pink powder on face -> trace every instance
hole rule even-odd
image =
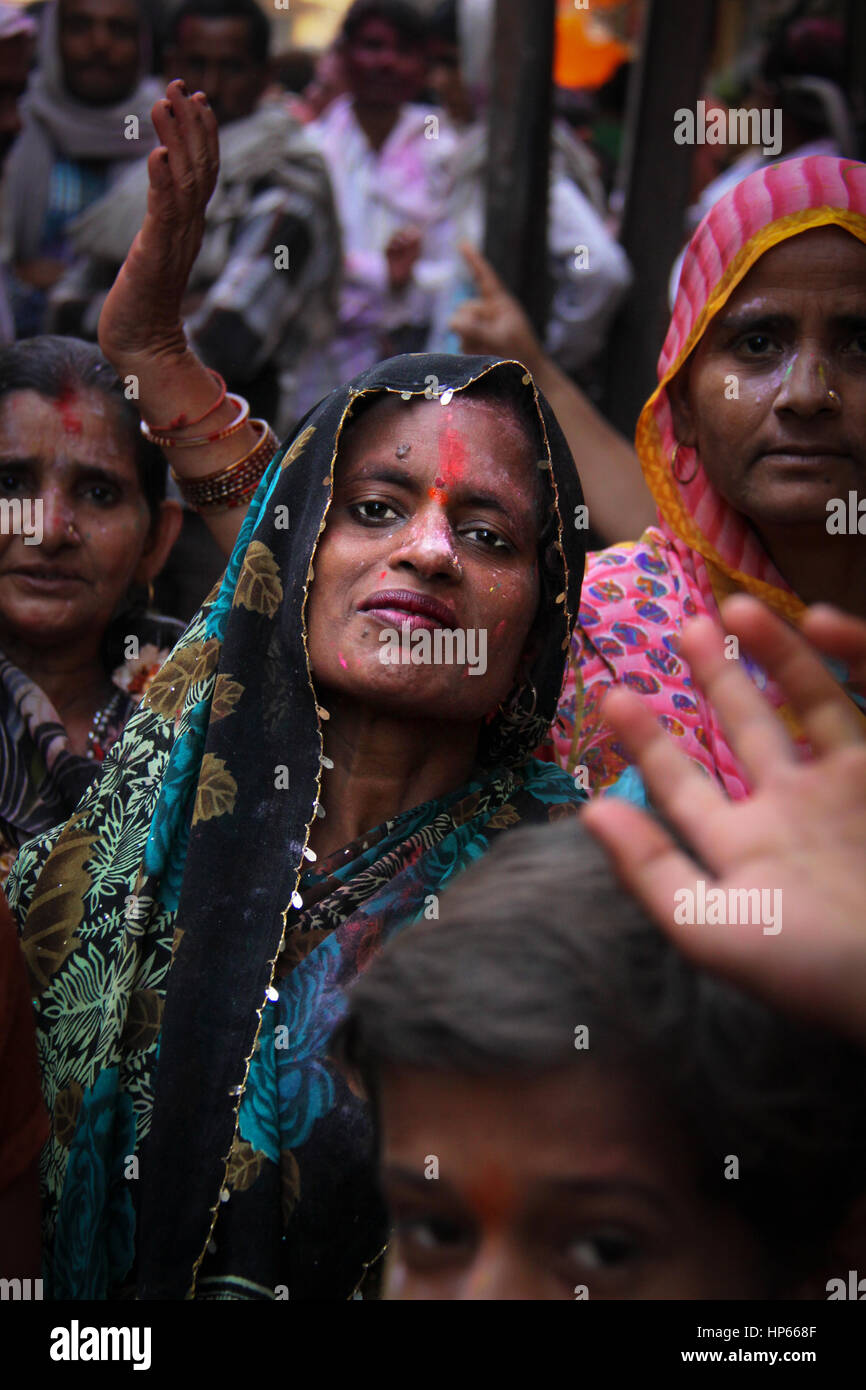
[[[71,434],[80,435],[84,429],[80,418],[72,408],[72,403],[75,399],[75,389],[70,385],[65,385],[58,397],[55,404],[61,418],[65,432]]]
[[[338,652],[338,659],[342,668],[347,670],[348,664],[341,652]]]

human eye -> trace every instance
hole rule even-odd
[[[615,1228],[607,1229],[602,1228],[582,1235],[570,1243],[566,1251],[569,1261],[582,1270],[601,1271],[613,1271],[627,1265],[636,1258],[639,1252],[638,1242],[632,1234]]]
[[[373,526],[387,524],[397,519],[397,512],[387,503],[381,500],[370,499],[354,503],[349,509],[352,516],[362,524],[368,526]]]
[[[755,330],[750,330],[739,337],[736,344],[737,350],[747,357],[761,357],[768,356],[779,350],[778,343],[767,333]]]
[[[0,490],[6,495],[21,491],[23,487],[23,481],[20,475],[16,471],[6,468],[5,470],[0,464]]]
[[[491,549],[499,549],[510,550],[511,548],[508,542],[497,532],[487,527],[478,526],[466,528],[463,532],[465,536],[478,538],[477,543]]]
[[[470,1234],[463,1223],[452,1217],[440,1214],[415,1212],[396,1216],[395,1233],[403,1260],[409,1265],[422,1266],[445,1260],[468,1250],[471,1244]]]
[[[118,490],[109,484],[98,482],[94,482],[83,487],[80,494],[83,499],[91,502],[99,507],[106,508],[115,505],[119,497]]]
[[[863,329],[856,332],[850,340],[847,350],[859,355],[866,353],[866,326]]]

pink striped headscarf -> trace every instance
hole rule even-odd
[[[636,445],[645,477],[659,509],[659,522],[633,544],[618,545],[588,557],[579,624],[574,641],[574,669],[569,674],[554,735],[558,760],[570,769],[586,765],[592,790],[609,785],[625,767],[625,757],[602,720],[600,706],[606,688],[618,681],[647,697],[666,729],[684,740],[685,750],[722,781],[731,796],[745,796],[748,786],[710,706],[693,688],[688,670],[676,655],[679,631],[685,618],[699,612],[718,616],[718,600],[736,589],[756,594],[791,621],[798,621],[804,605],[777,570],[748,521],[720,497],[705,474],[696,450],[680,445],[676,456],[677,478],[672,467],[677,448],[668,387],[716,315],[759,257],[782,241],[816,227],[838,225],[866,244],[866,163],[826,156],[790,159],[756,171],[725,195],[702,220],[687,248],[672,317],[658,364],[659,384],[644,407],[637,426]],[[774,706],[786,713],[780,693],[752,666],[752,674]]]

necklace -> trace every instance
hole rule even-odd
[[[106,755],[105,739],[108,732],[119,711],[124,692],[119,689],[115,689],[114,693],[102,707],[95,713],[87,738],[88,744],[86,754],[87,759],[101,762]]]

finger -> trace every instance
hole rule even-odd
[[[210,188],[211,193],[218,177],[220,162],[218,128],[214,113],[207,100],[205,93],[196,92],[193,99],[199,104],[203,127],[205,132],[209,168]]]
[[[171,177],[168,162],[168,153],[164,145],[160,145],[151,151],[147,158],[147,165],[150,185],[157,193],[161,194],[171,187]]]
[[[672,931],[675,925],[674,914],[680,891],[702,875],[701,867],[679,848],[661,824],[648,813],[618,798],[600,796],[587,805],[581,815],[581,821],[605,850],[616,873],[626,887],[665,930]]]
[[[587,806],[580,817],[589,831],[604,847],[619,878],[675,946],[698,966],[713,971],[779,1005],[788,1006],[794,974],[790,967],[780,973],[775,933],[768,935],[759,924],[732,921],[721,927],[701,920],[695,906],[718,884],[707,880],[699,866],[678,850],[666,832],[646,812],[614,798],[598,798]],[[803,995],[808,998],[810,985],[804,981]]]
[[[186,142],[181,135],[173,101],[167,96],[154,109],[155,114],[154,121],[155,128],[168,156],[168,165],[171,175],[173,199],[184,215],[194,192],[195,178],[190,162]]]
[[[768,675],[783,691],[816,755],[863,743],[866,734],[863,722],[854,705],[801,634],[796,631],[756,600],[739,594],[722,605],[723,620],[734,630]]]
[[[632,692],[614,686],[603,702],[602,715],[642,774],[649,797],[658,809],[683,836],[705,862],[714,868],[722,868],[720,849],[722,842],[718,830],[718,816],[729,808],[724,792],[695,763],[680,750],[675,741],[661,726],[643,700]]]
[[[481,297],[488,298],[501,293],[508,293],[504,284],[484,256],[469,242],[464,240],[459,243],[459,249],[472,275]]]
[[[722,633],[710,618],[700,618],[685,624],[681,635],[680,654],[689,665],[695,683],[711,702],[728,736],[731,746],[744,768],[751,783],[756,787],[779,767],[797,762],[799,755],[784,726],[770,703],[757,689],[736,657],[729,655],[731,648],[726,638],[731,628]]]
[[[449,321],[449,326],[453,332],[471,332],[478,328],[481,328],[488,318],[486,307],[481,300],[464,301],[455,310]]]
[[[184,82],[179,79],[169,83],[167,94],[173,109],[179,135],[184,147],[189,169],[194,185],[194,196],[197,206],[202,210],[211,192],[206,134],[204,129],[202,109],[200,103],[193,101]]]
[[[162,98],[153,105],[151,115],[156,133],[163,146],[167,147],[167,140],[171,138],[174,132],[174,120],[173,111],[170,101],[166,98]]]
[[[799,627],[809,641],[826,655],[843,661],[847,665],[852,681],[866,685],[866,622],[843,612],[829,604],[818,604],[808,608]]]

